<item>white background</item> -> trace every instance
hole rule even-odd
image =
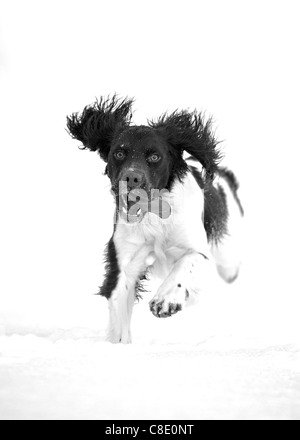
[[[299,175],[299,17],[297,1],[192,1],[161,0],[141,1],[25,1],[7,0],[0,3],[0,128],[1,248],[0,335],[48,335],[60,329],[85,327],[100,333],[106,324],[98,319],[106,305],[101,298],[92,297],[101,282],[103,246],[111,235],[113,210],[108,181],[103,175],[104,167],[97,154],[77,149],[78,142],[71,139],[65,131],[66,115],[80,110],[97,97],[113,93],[136,98],[134,120],[138,124],[177,108],[196,108],[214,116],[216,132],[226,156],[225,163],[235,170],[241,185],[241,197],[246,211],[244,257],[241,278],[233,289],[235,296],[225,311],[238,320],[247,335],[289,343],[299,336]],[[159,320],[152,319],[147,333],[161,332]],[[223,315],[217,303],[207,313]],[[220,284],[221,294],[230,296],[230,289]],[[148,334],[136,324],[136,335]]]

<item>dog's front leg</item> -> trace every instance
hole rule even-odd
[[[135,292],[133,282],[130,283],[125,272],[122,271],[119,275],[118,283],[115,289],[112,293],[109,299],[109,320],[107,336],[108,341],[115,343],[121,342],[126,344],[131,343],[130,322],[134,302]]]
[[[109,324],[107,338],[111,343],[118,343],[120,342],[126,344],[131,343],[131,338],[130,325],[134,303],[136,295],[136,285],[140,276],[151,262],[151,255],[149,258],[150,251],[145,247],[134,252],[131,250],[132,257],[130,261],[123,260],[124,262],[120,268],[120,272],[118,278],[118,282],[109,299]]]
[[[150,302],[150,308],[153,314],[158,317],[168,317],[180,311],[191,297],[197,295],[197,293],[203,289],[209,270],[210,263],[208,258],[203,254],[190,250],[175,263],[169,275],[159,288],[157,293]]]

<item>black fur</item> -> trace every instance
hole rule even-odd
[[[209,242],[213,242],[216,244],[221,241],[224,236],[227,232],[226,226],[227,224],[228,213],[225,193],[222,187],[218,186],[216,189],[213,185],[208,186],[210,187],[205,187],[204,192],[205,203],[204,214],[204,225],[207,235]]]
[[[112,292],[115,288],[117,284],[120,271],[117,258],[115,246],[113,240],[113,236],[108,243],[106,247],[105,256],[105,267],[106,273],[104,281],[100,289],[99,294],[107,298],[110,298]]]
[[[76,139],[82,142],[84,149],[89,149],[92,151],[98,151],[102,159],[107,162],[109,152],[112,141],[115,135],[129,125],[132,117],[131,108],[133,100],[129,99],[119,100],[115,94],[112,98],[105,99],[102,97],[93,104],[85,107],[82,113],[74,113],[69,117],[67,117],[67,127],[71,136]]]
[[[227,224],[228,212],[226,200],[226,196],[221,186],[215,187],[210,179],[205,179],[199,171],[199,170],[193,167],[190,167],[192,173],[200,188],[204,190],[204,225],[209,242],[213,242],[217,244],[227,232],[226,226]]]
[[[218,171],[218,174],[224,178],[227,182],[238,205],[242,216],[244,215],[244,210],[240,200],[238,196],[237,192],[239,188],[239,184],[236,177],[232,171],[224,167],[220,167]]]
[[[135,289],[136,300],[138,301],[141,299],[142,299],[143,294],[147,293],[147,290],[145,286],[145,281],[146,283],[149,279],[149,275],[147,269],[145,272],[141,274],[136,284]]]
[[[156,122],[151,121],[149,125],[159,131],[174,151],[182,153],[186,151],[199,161],[205,169],[207,177],[212,178],[218,168],[218,164],[221,158],[220,152],[217,148],[218,143],[215,138],[211,128],[212,122],[211,118],[205,122],[203,115],[200,113],[184,111],[180,112],[176,111],[169,115],[165,114],[159,118]],[[176,163],[175,165],[175,174],[176,172]]]
[[[172,164],[176,162],[178,167],[180,159],[182,163],[180,167],[186,169],[186,165],[181,156],[179,151],[175,160],[171,154],[169,145],[155,129],[143,125],[139,126],[132,125],[125,128],[113,139],[108,157],[107,174],[111,181],[113,191],[118,196],[119,181],[124,181],[124,174],[134,163],[134,168],[143,175],[143,182],[140,187],[147,191],[150,196],[151,189],[168,189],[169,177],[173,175],[172,168]],[[156,163],[149,163],[148,158],[153,153],[157,153],[162,158]],[[124,160],[117,160],[115,156],[118,152],[125,155]]]

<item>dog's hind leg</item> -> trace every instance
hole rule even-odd
[[[233,282],[238,277],[241,261],[243,229],[243,218],[244,212],[238,197],[237,192],[238,187],[235,178],[231,172],[227,170],[222,170],[222,173],[219,178],[218,183],[222,188],[226,196],[226,200],[228,213],[226,232],[218,243],[212,243],[211,248],[211,252],[215,260],[217,269],[219,274],[223,280],[229,283]]]
[[[212,246],[211,252],[214,257],[216,264],[217,270],[221,278],[228,283],[232,283],[238,277],[240,268],[241,260],[241,252],[239,244],[237,237],[233,236],[227,236],[220,244]]]

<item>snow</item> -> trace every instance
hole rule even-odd
[[[153,0],[147,10],[147,23],[142,20],[146,11],[140,2],[132,1],[132,10],[123,2],[109,2],[99,9],[99,2],[54,2],[46,6],[35,0],[1,2],[0,91],[1,148],[0,153],[1,220],[0,237],[0,419],[300,419],[300,361],[299,278],[298,139],[299,66],[296,61],[299,28],[292,1],[287,8],[278,2],[252,2],[247,7],[238,2],[189,2],[198,12],[191,15],[188,8],[182,9],[181,2],[159,2],[160,14],[158,18]],[[150,292],[135,306],[133,318],[133,345],[123,346],[104,342],[108,315],[106,299],[95,295],[103,277],[102,250],[112,231],[113,206],[103,166],[95,154],[80,151],[64,131],[66,114],[79,110],[96,96],[115,92],[136,97],[135,122],[140,123],[169,109],[195,107],[214,114],[219,139],[223,139],[227,162],[236,172],[241,183],[241,197],[246,211],[243,262],[239,279],[233,285],[226,285],[217,278],[212,281],[210,290],[203,293],[196,305],[169,319],[157,319],[149,311]],[[126,41],[131,43],[131,59],[119,43],[124,37],[124,18],[127,18]],[[172,35],[172,44],[167,55],[162,41]],[[173,22],[167,20],[171,3],[173,12]],[[181,62],[173,67],[180,51]],[[151,25],[155,19],[155,33]]]
[[[115,345],[105,342],[105,328],[108,316],[106,300],[96,296],[90,296],[64,308],[65,318],[63,326],[53,320],[52,326],[44,320],[40,309],[34,324],[34,317],[28,318],[28,323],[7,315],[2,316],[3,330],[0,339],[0,419],[187,419],[299,419],[300,409],[300,358],[299,329],[296,319],[283,329],[271,321],[283,318],[285,312],[276,305],[277,312],[273,310],[272,319],[263,318],[257,311],[257,305],[252,305],[244,298],[237,298],[243,285],[241,280],[232,291],[219,291],[201,299],[197,305],[170,319],[156,319],[148,309],[149,294],[135,306],[133,325],[134,340],[132,345]],[[261,313],[268,313],[265,304]],[[63,306],[59,300],[56,306]]]
[[[151,345],[113,346],[92,338],[75,340],[61,339],[55,342],[28,335],[14,336],[3,342],[4,360],[1,365],[1,418],[41,419],[208,419],[271,418],[275,419],[298,418],[300,408],[299,399],[300,395],[299,370],[299,346],[285,345],[241,348],[240,342],[231,341],[230,346],[223,346],[222,351],[209,343],[194,345]]]

